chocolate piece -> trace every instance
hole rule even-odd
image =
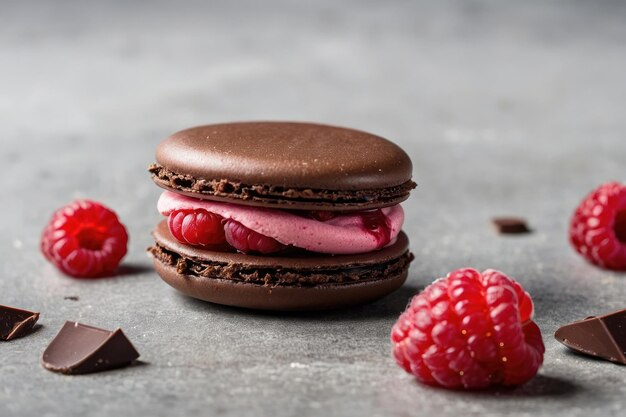
[[[42,363],[45,368],[51,371],[67,374],[81,374],[97,372],[118,368],[128,365],[138,358],[139,354],[121,330],[108,331],[68,320],[43,353]]]
[[[513,217],[497,217],[492,219],[492,223],[495,227],[498,232],[502,234],[521,234],[531,232],[523,218]]]
[[[0,305],[0,340],[8,341],[22,336],[32,330],[39,317],[39,313]]]
[[[359,131],[337,127],[306,123],[270,122],[247,122],[202,126],[175,133],[158,146],[156,158],[158,162],[150,167],[154,182],[163,188],[194,197],[261,206],[278,206],[299,209],[323,209],[328,210],[369,209],[393,205],[405,200],[415,185],[411,178],[412,164],[405,152],[396,145],[378,136]]]
[[[171,286],[192,297],[221,304],[250,308],[273,310],[318,310],[345,307],[375,300],[384,296],[400,287],[406,279],[409,265],[414,256],[408,251],[408,237],[401,231],[395,243],[378,251],[362,254],[329,256],[321,254],[309,254],[305,256],[259,256],[228,252],[218,252],[182,244],[171,235],[166,221],[162,221],[154,231],[156,246],[150,248],[157,273]]]
[[[622,364],[626,364],[626,309],[596,317],[591,317],[565,325],[558,329],[555,334],[555,338],[566,346],[571,349],[585,354],[602,358],[614,362]]]

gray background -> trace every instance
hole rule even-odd
[[[618,415],[626,404],[626,368],[570,354],[551,337],[559,324],[625,306],[626,276],[590,267],[570,249],[566,238],[569,215],[587,191],[610,179],[623,180],[626,157],[626,8],[622,2],[329,1],[174,2],[0,2],[0,147],[2,206],[0,221],[0,303],[41,310],[41,327],[35,334],[0,346],[0,416],[211,415],[477,415]],[[331,313],[286,315],[251,312],[202,303],[178,295],[155,276],[146,253],[151,229],[159,219],[155,206],[159,192],[145,172],[158,142],[174,131],[197,124],[245,119],[288,119],[317,121],[360,128],[393,139],[410,154],[419,186],[406,203],[406,226],[416,258],[406,285],[390,297],[369,305]],[[536,299],[536,318],[546,341],[545,364],[536,378],[519,389],[473,393],[453,392],[421,386],[392,362],[388,337],[392,325],[412,294],[446,272],[461,266],[499,269],[517,278]],[[130,230],[131,244],[119,278],[83,282],[62,276],[38,254],[39,233],[53,210],[76,197],[92,197],[113,207]],[[40,354],[67,318],[106,328],[122,327],[143,355],[141,365],[90,376],[66,377],[48,372],[39,365]],[[500,237],[491,230],[488,218],[498,214],[526,215],[536,233],[521,237]]]

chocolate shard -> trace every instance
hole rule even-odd
[[[8,341],[25,335],[34,327],[39,317],[39,313],[6,306],[0,305],[0,340]]]
[[[555,338],[566,346],[571,349],[585,354],[602,358],[614,362],[622,364],[626,364],[626,309],[595,317],[591,317],[562,326],[555,333]]]
[[[496,229],[498,233],[503,234],[520,234],[527,233],[531,232],[527,225],[526,221],[522,218],[516,217],[492,217],[492,223]]]
[[[42,363],[45,368],[52,371],[67,374],[83,374],[103,371],[122,367],[131,364],[140,355],[121,330],[109,331],[71,321],[67,321],[57,335],[43,353]]]

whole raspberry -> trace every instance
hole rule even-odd
[[[41,249],[46,258],[64,273],[73,277],[90,278],[108,275],[115,271],[127,251],[128,236],[125,228],[119,221],[115,213],[99,203],[87,200],[77,200],[54,212],[41,237]]]
[[[539,328],[531,319],[533,311],[532,300],[519,284],[502,273],[492,270],[482,272],[467,268],[454,271],[425,288],[423,292],[413,298],[392,329],[393,356],[399,365],[424,383],[452,388],[478,389],[493,385],[516,385],[524,383],[533,377],[542,363],[545,350]]]
[[[626,270],[626,186],[616,182],[610,182],[600,186],[589,194],[580,204],[575,211],[571,220],[569,232],[570,242],[579,253],[590,262],[598,266],[614,270]]]
[[[273,238],[258,233],[244,226],[239,222],[232,220],[228,220],[224,226],[225,236],[228,243],[239,251],[246,253],[257,253],[266,254],[278,252],[283,250],[287,247]]]
[[[182,243],[198,246],[207,246],[216,245],[225,242],[224,229],[222,225],[223,218],[216,214],[200,209],[194,210],[180,210],[174,211],[169,215],[168,224],[170,231],[174,237]]]

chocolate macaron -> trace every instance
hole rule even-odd
[[[155,245],[150,249],[157,272],[169,285],[195,298],[226,305],[269,310],[315,310],[345,307],[375,300],[400,287],[406,279],[413,255],[409,252],[407,236],[401,231],[404,213],[399,203],[405,200],[415,185],[411,178],[412,164],[405,152],[390,141],[361,131],[317,124],[285,122],[243,122],[202,126],[181,131],[169,137],[158,146],[155,163],[149,169],[156,184],[165,189],[158,202],[158,211],[166,217],[154,230]]]

